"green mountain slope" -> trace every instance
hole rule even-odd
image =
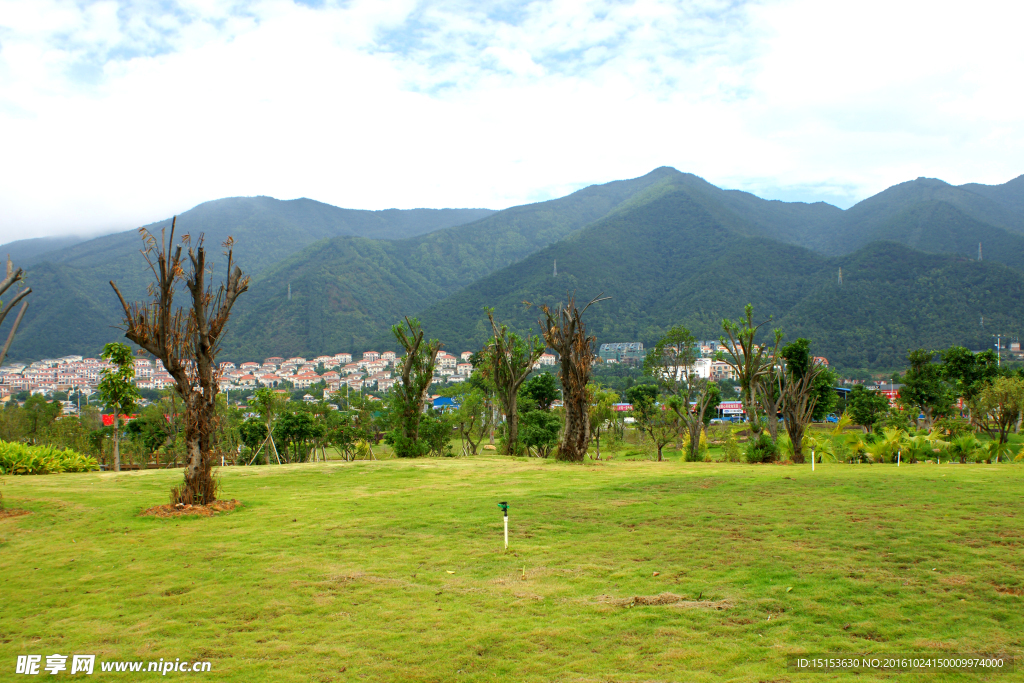
[[[809,235],[799,243],[820,252],[833,255],[853,252],[876,238],[887,224],[891,224],[908,211],[936,203],[943,203],[954,208],[961,214],[973,220],[975,224],[984,224],[1016,234],[1024,234],[1024,212],[1014,203],[1018,182],[1012,181],[1002,186],[989,187],[983,194],[976,191],[980,186],[954,186],[937,179],[920,178],[891,187],[853,206],[815,235]]]
[[[318,243],[262,274],[239,302],[236,317],[224,347],[226,355],[245,358],[277,354],[305,354],[361,350],[378,339],[403,316],[413,314],[500,268],[506,267],[608,214],[646,192],[653,192],[682,174],[664,167],[639,178],[588,187],[559,199],[507,209],[472,223],[405,240],[384,242],[355,238],[339,238]]]
[[[119,304],[108,282],[114,279],[128,299],[143,298],[151,276],[139,251],[142,245],[138,232],[133,230],[74,243],[62,249],[34,255],[25,266],[27,283],[33,288],[30,305],[10,353],[12,360],[71,354],[97,354],[103,344],[120,336],[111,326],[119,321]],[[248,273],[254,274],[322,239],[340,235],[369,236],[388,239],[412,236],[473,221],[495,213],[486,209],[430,209],[367,211],[343,209],[307,199],[283,201],[267,197],[221,199],[200,205],[178,216],[177,233],[205,234],[217,278],[225,265],[220,246],[229,235],[236,239],[235,258]],[[146,226],[155,233],[170,226],[170,219]]]
[[[864,235],[864,242],[893,241],[923,252],[952,254],[977,259],[979,242],[983,245],[983,259],[999,262],[1024,271],[1024,236],[975,220],[946,201],[930,201],[916,204],[903,210],[878,227]]]
[[[1018,333],[1024,314],[1024,273],[995,262],[983,262],[943,255],[924,254],[892,242],[876,242],[842,259],[843,285],[839,286],[834,279],[822,282],[779,320],[790,337],[802,336],[820,341],[820,348],[843,367],[901,367],[908,348],[943,348],[955,344],[977,349],[991,347],[995,333]]]
[[[339,236],[358,236],[379,239],[401,239],[471,222],[495,212],[487,209],[426,209],[370,211],[344,209],[308,199],[280,200],[269,197],[234,197],[205,202],[177,216],[177,233],[205,234],[207,245],[218,246],[230,236],[234,238],[236,257],[251,272],[256,273],[311,244],[324,239]],[[137,231],[131,230],[100,237],[44,255],[39,259],[84,268],[119,263],[122,256],[136,256],[141,243]],[[170,218],[146,226],[152,233],[171,226]]]
[[[211,247],[229,234],[236,238],[236,259],[253,278],[250,291],[240,299],[224,345],[224,357],[239,360],[269,356],[363,350],[370,346],[391,347],[387,329],[405,315],[419,315],[451,344],[475,348],[487,337],[482,308],[492,305],[520,326],[536,322],[537,310],[524,310],[522,301],[555,303],[573,290],[582,298],[603,292],[614,297],[594,310],[593,328],[603,341],[638,339],[650,343],[671,323],[685,323],[700,336],[717,336],[722,316],[736,316],[747,301],[795,329],[823,331],[810,320],[813,297],[825,297],[842,266],[847,283],[861,281],[846,269],[869,272],[907,271],[906,279],[876,279],[829,294],[857,332],[853,337],[840,322],[828,323],[836,361],[852,366],[897,364],[906,344],[949,338],[968,345],[984,342],[980,315],[1010,334],[1017,330],[1007,297],[1024,267],[1024,176],[999,186],[954,185],[923,178],[897,185],[845,211],[829,205],[766,201],[748,193],[723,190],[694,175],[663,167],[639,178],[589,187],[562,198],[493,212],[484,210],[348,211],[306,200],[229,199],[206,203],[179,217],[180,230],[205,231]],[[135,231],[84,242],[53,253],[29,270],[33,302],[11,359],[98,352],[103,343],[117,337],[118,306],[106,280],[115,279],[129,298],[141,297],[148,279]],[[926,293],[929,281],[963,294],[972,307],[942,306],[940,293]],[[937,321],[935,329],[925,327],[901,302],[918,302],[921,313]],[[985,261],[975,263],[978,241],[984,244]],[[866,338],[869,330],[888,330],[876,341]],[[865,265],[863,253],[880,261]],[[856,299],[842,298],[857,289]]]
[[[0,245],[0,254],[5,258],[10,257],[15,266],[24,268],[39,262],[43,256],[52,252],[65,249],[88,240],[88,237],[66,236],[58,236],[17,240]]]
[[[737,233],[709,213],[683,189],[608,217],[514,265],[494,273],[419,314],[425,328],[455,350],[478,348],[488,337],[483,307],[494,306],[499,317],[522,329],[537,328],[538,311],[522,302],[555,304],[573,291],[580,301],[602,294],[613,297],[588,311],[588,323],[600,342],[636,340],[651,344],[670,324],[685,324],[699,337],[718,337],[723,317],[737,317],[746,303],[753,303],[759,316],[774,318],[791,339],[802,334],[816,340],[816,349],[842,367],[892,367],[900,364],[907,348],[922,345],[937,347],[957,343],[973,346],[987,345],[989,331],[1014,329],[1024,312],[1024,274],[1000,264],[922,253],[894,243],[876,243],[842,258],[827,258],[803,248]],[[844,285],[837,285],[838,267],[844,268]],[[552,264],[557,258],[559,275],[553,276]]]

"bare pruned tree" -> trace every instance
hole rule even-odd
[[[727,319],[722,321],[722,329],[726,336],[719,340],[726,349],[723,359],[734,371],[740,387],[741,401],[749,419],[751,433],[758,433],[761,427],[757,411],[758,386],[770,360],[766,358],[767,344],[756,344],[756,337],[759,329],[770,321],[770,319],[755,325],[753,321],[753,304],[747,304],[744,309],[745,318],[736,323]]]
[[[782,412],[793,449],[793,463],[804,463],[802,443],[807,426],[811,423],[816,405],[819,398],[815,385],[817,378],[826,370],[825,366],[812,357],[809,350],[810,341],[801,338],[781,349],[780,355],[786,361],[782,403]]]
[[[598,296],[592,300],[581,310],[576,307],[574,294],[567,294],[567,302],[552,309],[545,305],[540,306],[545,316],[539,321],[546,344],[560,354],[559,378],[562,384],[565,422],[557,459],[582,463],[586,455],[590,439],[589,422],[589,394],[587,390],[595,354],[593,345],[596,337],[587,335],[582,315],[592,304],[611,298]]]
[[[760,403],[766,417],[766,426],[773,442],[777,442],[778,438],[779,421],[778,417],[781,412],[785,396],[784,392],[786,384],[785,367],[785,359],[780,356],[779,347],[783,334],[781,330],[774,330],[775,344],[770,356],[764,366],[764,372],[756,387]]]
[[[227,276],[214,293],[213,284],[207,282],[208,269],[207,254],[201,234],[193,248],[190,234],[183,235],[179,244],[175,245],[176,216],[166,240],[163,229],[159,240],[145,228],[139,229],[145,246],[142,252],[155,278],[149,287],[150,301],[127,303],[114,282],[110,282],[123,307],[126,337],[159,359],[175,381],[175,387],[184,404],[184,430],[186,449],[185,481],[171,492],[172,503],[207,504],[216,500],[217,485],[211,474],[215,460],[211,440],[216,428],[216,400],[219,376],[215,360],[232,309],[239,296],[248,289],[249,279],[233,261],[231,237],[223,245],[227,259]],[[175,307],[174,294],[182,281],[188,291],[189,305]],[[187,259],[182,253],[182,245],[187,245]]]
[[[6,267],[6,276],[0,283],[0,297],[4,296],[8,290],[17,283],[22,282],[22,288],[16,291],[6,305],[0,299],[0,325],[2,325],[7,316],[20,301],[22,305],[11,328],[5,343],[0,353],[0,364],[1,366],[13,341],[16,332],[23,318],[28,306],[28,301],[23,300],[32,292],[31,288],[24,286],[24,273],[22,268],[14,269],[10,257],[8,257]]]

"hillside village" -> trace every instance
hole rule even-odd
[[[299,357],[269,357],[260,362],[219,362],[221,391],[253,389],[261,387],[305,389],[319,385],[328,393],[335,393],[345,387],[351,390],[375,389],[384,393],[395,384],[395,365],[400,359],[394,351],[364,351],[358,361],[349,353],[323,355],[310,359]],[[102,370],[113,366],[101,359],[68,356],[57,359],[46,359],[28,364],[11,364],[0,368],[0,401],[6,401],[20,392],[49,395],[55,392],[90,394],[96,393]],[[464,381],[472,374],[471,351],[462,352],[458,357],[443,351],[437,357],[434,382],[451,384]],[[161,390],[172,388],[175,382],[159,360],[136,358],[135,363],[136,386],[141,389]],[[554,354],[544,353],[535,365],[535,369],[556,364],[557,358]],[[77,405],[65,400],[65,413],[77,412]]]

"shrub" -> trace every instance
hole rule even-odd
[[[965,434],[973,434],[973,430],[969,422],[964,419],[953,417],[946,417],[938,419],[934,423],[934,431],[938,434],[949,439],[954,439]]]
[[[683,434],[682,443],[682,452],[685,461],[700,462],[707,461],[708,450],[707,439],[707,433],[702,429],[698,450],[696,457],[692,457],[690,453],[690,440],[688,432]]]
[[[764,463],[777,461],[779,456],[777,444],[773,441],[768,434],[762,431],[757,437],[749,440],[746,445],[745,450],[745,454],[746,460],[750,463]]]
[[[0,474],[26,475],[31,474],[45,474],[65,472],[81,472],[99,469],[97,461],[93,458],[69,449],[58,449],[51,446],[32,446],[25,444],[0,441]]]
[[[726,435],[722,447],[725,462],[740,462],[742,454],[738,442],[730,430]]]

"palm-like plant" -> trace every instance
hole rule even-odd
[[[877,461],[895,460],[897,452],[901,450],[901,446],[906,439],[907,435],[901,428],[893,427],[884,429],[880,439],[870,445],[867,449]]]
[[[939,432],[933,430],[925,437],[928,441],[931,447],[931,452],[934,453],[937,465],[941,462],[941,455],[943,451],[947,451],[949,446],[949,442],[945,440]]]
[[[810,433],[805,437],[805,441],[810,448],[813,456],[829,462],[838,462],[836,451],[836,439],[841,437],[833,436],[836,430],[832,430],[828,433]]]
[[[919,459],[925,459],[931,454],[933,447],[931,442],[928,436],[921,435],[921,436],[908,437],[903,440],[901,447],[903,453],[912,464]]]
[[[961,464],[966,463],[968,458],[976,454],[981,446],[980,442],[975,438],[973,434],[963,434],[953,439],[949,442],[948,451],[951,457],[958,457]]]
[[[1012,450],[1012,446],[1008,443],[1000,442],[998,440],[987,443],[983,448],[988,458],[994,462],[998,463],[1002,457],[1009,461]]]

